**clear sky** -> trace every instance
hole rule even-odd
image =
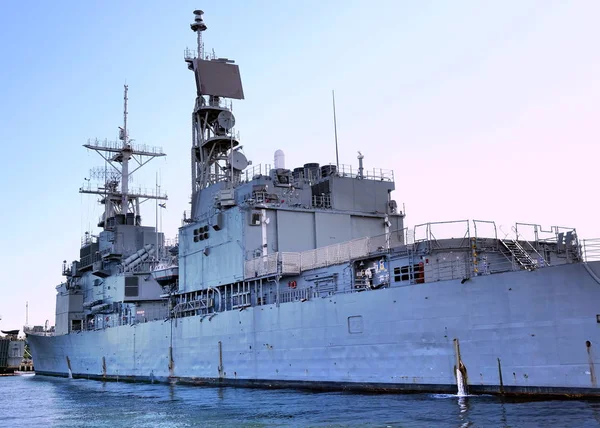
[[[100,211],[95,198],[77,193],[92,167],[103,165],[100,156],[81,147],[91,137],[115,139],[122,120],[122,84],[129,84],[129,134],[139,143],[162,146],[168,158],[151,162],[133,184],[154,187],[156,170],[169,197],[162,224],[167,237],[175,237],[190,196],[190,119],[195,93],[193,77],[182,58],[185,47],[195,48],[195,36],[189,28],[195,8],[203,8],[208,29],[204,34],[206,47],[240,64],[246,99],[233,104],[246,155],[256,164],[272,163],[275,149],[284,149],[287,167],[300,166],[307,162],[335,162],[330,90],[336,90],[340,163],[357,165],[356,152],[361,149],[366,167],[394,169],[396,181],[395,199],[406,206],[407,226],[432,221],[468,219],[496,220],[507,233],[515,221],[577,227],[580,237],[599,237],[597,180],[600,115],[600,24],[600,2],[595,0],[563,1],[540,0],[470,1],[330,0],[274,1],[224,0],[214,1],[40,1],[0,2],[0,144],[1,238],[0,325],[2,329],[20,328],[25,322],[25,302],[29,301],[29,324],[54,324],[55,286],[61,282],[61,261],[77,259],[83,233],[94,228]],[[148,203],[143,214],[146,225],[155,223],[154,206]]]

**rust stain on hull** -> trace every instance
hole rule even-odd
[[[463,362],[460,351],[460,344],[458,338],[454,338],[454,347],[456,362],[454,369],[454,374],[457,382],[457,386],[459,389],[459,393],[461,393],[461,386],[464,390],[464,394],[468,394],[468,376],[466,367]],[[460,372],[462,379],[459,379],[458,372]]]
[[[218,370],[219,378],[223,378],[225,376],[223,368],[223,360],[222,347],[222,343],[220,340],[218,343],[219,361]]]
[[[500,390],[500,394],[503,395],[504,395],[504,387],[502,373],[501,365],[501,361],[499,357],[497,358],[499,375]]]
[[[597,387],[597,379],[595,371],[595,368],[591,346],[591,342],[590,341],[586,341],[586,348],[588,356],[589,368],[592,387]]]

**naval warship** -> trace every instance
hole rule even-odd
[[[63,265],[64,282],[57,286],[55,332],[26,334],[38,374],[93,379],[262,387],[282,387],[368,391],[600,396],[595,367],[600,361],[600,282],[599,241],[581,239],[574,228],[518,223],[507,234],[492,221],[462,220],[404,226],[404,212],[392,198],[395,184],[393,171],[366,168],[360,153],[357,166],[312,163],[286,168],[283,151],[276,151],[273,165],[253,165],[242,152],[230,101],[244,99],[239,69],[234,61],[205,52],[202,36],[207,27],[199,9],[191,26],[197,37],[197,50],[185,50],[184,58],[197,83],[191,133],[191,212],[184,214],[177,239],[171,242],[156,227],[143,225],[139,204],[146,200],[166,200],[166,195],[130,188],[129,179],[138,168],[164,154],[161,149],[133,144],[127,129],[127,86],[124,99],[124,122],[117,142],[91,140],[83,146],[100,154],[113,168],[97,172],[102,181],[98,188],[87,183],[79,192],[99,195],[104,211],[98,222],[99,232],[84,235],[78,260]],[[461,231],[445,238],[446,226]]]
[[[22,363],[25,347],[25,341],[18,338],[19,330],[0,330],[0,332],[5,335],[0,337],[0,375],[13,373],[19,369]]]

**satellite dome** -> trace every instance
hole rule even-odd
[[[274,165],[275,169],[285,169],[285,156],[283,151],[279,149],[275,151],[274,158]]]

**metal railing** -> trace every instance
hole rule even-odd
[[[288,274],[299,274],[301,271],[302,262],[301,253],[285,252],[280,252],[279,255],[279,259],[281,262],[281,272],[283,275]]]
[[[279,253],[271,253],[271,254],[264,256],[259,257],[245,262],[245,278],[264,277],[262,276],[274,275],[278,273],[278,267]]]
[[[413,251],[415,246],[423,243],[427,246],[426,250],[431,250],[432,248],[441,249],[438,239],[432,232],[434,224],[444,224],[457,223],[465,225],[465,220],[456,222],[430,223],[416,226],[414,230],[406,228],[401,230],[391,231],[387,234],[383,234],[370,237],[365,237],[302,252],[278,252],[263,256],[256,257],[245,262],[245,278],[252,278],[278,274],[289,275],[299,274],[304,271],[343,263],[356,259],[386,252],[392,249],[404,248],[407,252]],[[457,245],[447,248],[470,248],[470,243],[468,237],[468,232],[460,232],[465,234]],[[415,230],[420,226],[425,226],[429,239],[412,239],[416,234]]]
[[[362,177],[360,175],[359,169],[350,165],[340,164],[338,169],[334,174],[344,177],[356,178],[361,177],[362,179],[384,181],[394,181],[394,174],[393,170],[384,169],[378,168],[374,168],[370,170],[363,168]]]
[[[127,195],[131,197],[149,198],[158,199],[167,199],[166,193],[161,193],[155,188],[145,188],[140,186],[138,187],[130,187],[128,190]],[[113,191],[93,185],[88,181],[87,181],[80,187],[79,191],[83,193],[95,193],[109,195],[116,194],[120,195],[122,193],[116,189]],[[104,220],[104,215],[100,216],[100,221]]]
[[[81,238],[81,245],[82,247],[90,244],[97,243],[98,241],[98,237],[97,235],[93,235],[89,232],[85,232],[83,236]]]
[[[198,55],[198,51],[196,49],[192,49],[186,48],[184,51],[184,58],[185,60],[189,60],[196,59]],[[203,51],[204,57],[199,59],[203,59],[207,60],[212,59],[216,59],[216,56],[213,49],[213,51],[209,53],[205,51]],[[202,47],[204,46],[203,44]]]
[[[599,261],[600,259],[600,238],[596,238],[594,239],[586,239],[582,240],[581,246],[583,259],[584,262]]]
[[[167,248],[170,248],[178,245],[178,240],[179,236],[177,235],[176,234],[174,238],[165,238],[164,242],[164,246]]]
[[[101,260],[101,256],[99,252],[95,252],[97,253],[87,255],[82,257],[81,256],[80,262],[78,267],[79,269],[83,269],[94,264],[96,262],[102,261]]]
[[[305,288],[293,290],[284,291],[280,292],[279,297],[279,302],[284,303],[296,301],[302,301],[309,300],[314,297],[316,297],[312,287],[308,287],[310,288]]]
[[[577,241],[576,229],[571,227],[553,226],[546,228],[536,224],[526,223],[518,223],[506,229],[501,225],[497,225],[494,221],[482,220],[457,220],[455,221],[429,222],[414,226],[413,232],[407,232],[408,243],[413,239],[415,243],[430,242],[432,247],[442,239],[453,239],[467,240],[472,237],[478,240],[486,239],[503,240],[509,239],[524,242],[528,242],[528,246],[532,247],[536,255],[540,255],[541,248],[546,244],[556,244],[562,234],[564,239],[571,237]]]
[[[339,264],[355,259],[386,251],[403,243],[406,229],[372,237],[365,237],[302,252],[277,252],[247,260],[245,264],[245,278],[251,278],[272,275],[279,273],[285,275],[295,275],[307,270]]]
[[[252,181],[255,177],[262,176],[266,176],[268,177],[272,168],[270,164],[258,164],[256,165],[249,165],[246,169],[242,171],[241,175],[244,177],[244,181],[247,182]]]
[[[478,237],[487,238],[492,238],[491,234],[484,234],[486,233],[481,234],[482,228],[482,226],[487,225],[492,227],[493,229],[493,238],[496,239],[498,238],[496,223],[494,221],[482,220],[472,220],[474,227],[474,236],[477,240]],[[478,229],[478,224],[482,224],[479,227],[480,227],[479,231],[480,235],[478,235]]]
[[[312,198],[312,206],[316,208],[331,208],[331,194],[322,194],[320,195],[313,195]]]
[[[99,150],[118,151],[124,148],[124,142],[119,140],[113,141],[106,139],[102,140],[96,139],[88,139],[87,142],[88,148]],[[164,155],[163,148],[159,146],[152,146],[144,144],[134,143],[129,142],[128,144],[131,149],[135,152],[139,152],[141,154]]]
[[[502,252],[499,245],[498,228],[493,221],[473,220],[474,236],[471,235],[471,220],[460,220],[456,221],[433,222],[416,225],[413,229],[408,228],[370,237],[365,237],[302,252],[278,252],[245,261],[245,278],[252,278],[278,274],[289,275],[296,275],[308,270],[344,263],[352,260],[383,253],[392,249],[408,254],[418,250],[420,254],[428,254],[433,250],[440,252],[456,250],[468,252],[467,261],[470,273],[481,274],[520,269],[514,262],[513,257]],[[551,243],[546,237],[537,242],[523,239],[517,228],[513,226],[514,237],[503,236],[503,239],[509,239],[518,241],[531,258],[537,269],[550,265],[543,252],[538,250],[538,243]],[[600,260],[600,239],[582,240],[581,249],[584,260]],[[480,260],[480,251],[492,251],[502,255],[503,259],[490,263]],[[552,227],[557,234],[568,228]],[[482,233],[482,223],[489,226],[487,233]],[[455,271],[456,267],[448,266],[449,271]]]
[[[430,241],[435,241],[439,239],[435,235],[441,236],[435,228],[444,225],[448,230],[444,233],[449,236],[443,239],[451,238],[468,239],[470,236],[469,220],[457,220],[455,221],[432,222],[415,225],[414,230],[415,242]]]

